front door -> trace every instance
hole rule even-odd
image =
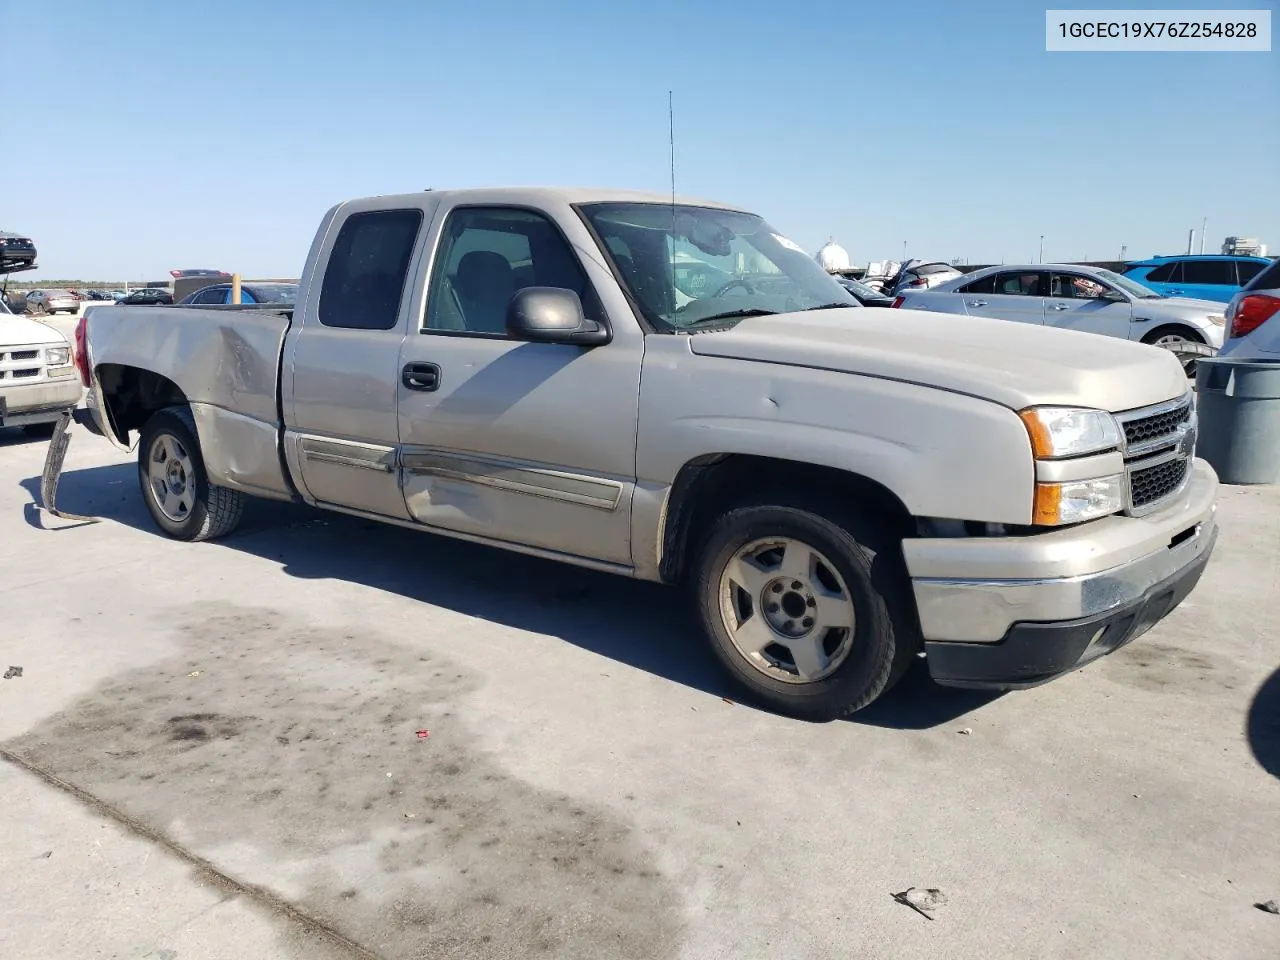
[[[964,293],[965,311],[971,315],[990,317],[1024,323],[1039,324],[1044,322],[1043,298],[1048,291],[1047,272],[1031,270],[999,272],[992,279],[990,293]]]
[[[1055,271],[1051,277],[1051,294],[1045,301],[1044,315],[1046,325],[1122,338],[1130,338],[1133,308],[1128,296],[1087,275]]]
[[[437,222],[425,309],[419,324],[411,326],[400,353],[399,420],[401,482],[409,514],[425,525],[630,567],[630,508],[635,479],[635,456],[643,334],[634,322],[614,322],[612,342],[593,348],[509,340],[505,332],[506,307],[515,290],[531,286],[570,288],[578,292],[589,318],[609,322],[589,275],[604,277],[602,264],[580,260],[572,247],[595,248],[584,227],[569,241],[550,218],[530,209],[501,206],[463,206],[443,211]]]

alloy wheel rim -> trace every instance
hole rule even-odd
[[[845,662],[852,648],[857,620],[852,594],[835,566],[823,553],[795,538],[777,537],[754,540],[738,550],[722,572],[719,585],[719,604],[723,625],[738,654],[757,671],[774,679],[793,684],[815,683],[831,675]]]
[[[182,523],[190,516],[195,500],[195,477],[193,464],[189,454],[178,439],[169,434],[162,434],[154,440],[149,452],[147,478],[153,500],[160,511],[166,518],[175,523]]]

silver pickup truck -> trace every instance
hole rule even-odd
[[[1196,404],[1177,359],[1161,349],[1084,334],[968,317],[862,308],[810,258],[758,216],[716,203],[598,190],[489,189],[356,199],[331,208],[317,230],[294,307],[92,307],[77,334],[78,361],[89,388],[93,428],[137,456],[141,494],[162,532],[191,541],[230,533],[248,496],[289,500],[690,589],[711,646],[730,674],[758,703],[805,718],[830,718],[862,708],[886,691],[923,652],[937,682],[995,688],[1030,687],[1127,644],[1174,608],[1196,584],[1215,542],[1216,475],[1195,456]]]

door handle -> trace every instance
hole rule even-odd
[[[1169,296],[1180,296],[1184,295],[1185,291],[1181,289],[1170,289],[1167,294]]]
[[[1053,304],[1050,308],[1056,311],[1064,311],[1069,309],[1069,306],[1061,304]]]
[[[416,362],[406,364],[402,371],[402,384],[407,389],[424,392],[432,392],[438,389],[440,384],[440,368],[436,363]]]
[[[968,303],[968,306],[973,307],[984,307],[988,305],[986,301],[972,301]]]

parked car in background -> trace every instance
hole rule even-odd
[[[883,290],[895,296],[907,290],[918,290],[932,288],[952,279],[962,276],[962,272],[948,263],[937,261],[907,260],[898,272],[884,283]]]
[[[106,292],[98,289],[95,289],[87,291],[86,298],[91,301],[98,302],[106,301],[111,299],[110,295]]]
[[[29,265],[35,262],[37,254],[36,248],[32,240],[24,235],[0,231],[0,262],[6,265],[21,266]]]
[[[1227,338],[1219,355],[1242,359],[1252,359],[1280,361],[1280,261],[1274,261],[1228,302],[1226,312]]]
[[[1189,297],[1226,303],[1239,290],[1270,265],[1272,261],[1264,257],[1209,255],[1184,255],[1178,256],[1156,257],[1129,263],[1124,270],[1124,275],[1163,295],[1173,297]]]
[[[1187,344],[1218,348],[1223,344],[1224,322],[1223,305],[1210,301],[1165,297],[1125,276],[1101,268],[1062,264],[988,267],[924,291],[907,291],[894,301],[898,307],[986,317],[1065,328],[1133,340],[1194,354]]]
[[[838,275],[833,275],[837,282],[846,290],[864,307],[891,308],[895,299],[872,287],[850,278]]]
[[[61,312],[76,313],[79,308],[79,302],[70,290],[60,289],[37,289],[26,292],[27,309],[51,315]]]
[[[125,290],[113,290],[108,292],[108,299],[117,302],[126,298],[128,294]]]
[[[277,303],[291,305],[296,302],[298,287],[297,283],[272,283],[265,282],[241,285],[241,302],[245,304],[254,304]],[[178,301],[179,304],[216,305],[231,303],[232,284],[228,283],[222,283],[205,287],[192,293]]]
[[[66,337],[48,325],[29,318],[11,315],[7,307],[0,302],[0,427],[21,427],[30,433],[47,431],[65,410],[78,404],[83,393],[83,387],[73,362],[71,347]]]
[[[171,293],[167,290],[159,288],[148,287],[134,292],[116,301],[118,305],[142,306],[147,305],[171,305],[174,301]]]

